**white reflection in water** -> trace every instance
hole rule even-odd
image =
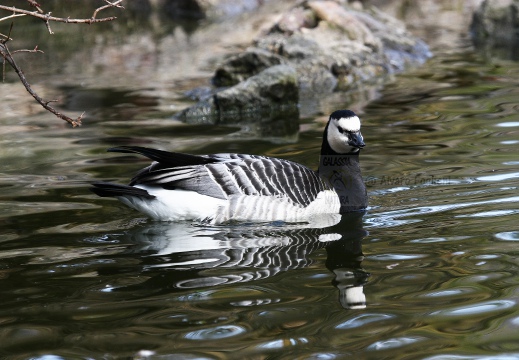
[[[402,260],[400,261],[418,259],[427,257],[427,255],[421,254],[399,254],[385,253],[387,254],[382,254],[366,256],[369,258],[378,261],[391,261]]]
[[[394,318],[397,316],[389,314],[384,314],[366,313],[352,318],[336,326],[337,329],[348,329],[357,328],[373,323],[378,323],[385,320],[389,320]]]
[[[488,301],[476,304],[448,309],[443,310],[435,311],[430,314],[433,316],[464,316],[481,314],[498,311],[504,311],[502,310],[513,308],[516,304],[516,302],[511,300],[496,300],[494,301]]]
[[[458,355],[452,354],[438,355],[424,358],[424,360],[517,360],[519,357],[519,353],[509,353],[511,354],[496,355],[488,356],[466,355]]]
[[[501,181],[510,180],[515,178],[519,178],[519,172],[512,172],[514,173],[500,174],[492,175],[477,177],[476,179],[480,181]]]
[[[495,210],[491,211],[481,212],[478,213],[462,215],[457,215],[456,217],[460,218],[467,217],[497,217],[510,215],[519,213],[519,210]]]
[[[231,337],[239,335],[245,333],[246,329],[240,326],[234,325],[222,325],[214,328],[204,329],[193,331],[186,334],[185,337],[186,339],[195,340],[207,340],[222,339]]]
[[[501,127],[517,127],[519,126],[519,122],[504,122],[496,124],[496,126]]]
[[[423,244],[434,243],[439,243],[453,241],[459,241],[468,239],[471,236],[452,236],[450,237],[437,237],[423,238],[410,240],[409,243],[419,243]]]
[[[424,294],[421,294],[417,296],[427,298],[431,297],[435,298],[446,297],[459,296],[473,293],[477,292],[477,288],[465,287],[460,287],[458,288],[450,289],[435,291]]]
[[[519,241],[519,231],[512,231],[508,232],[505,232],[497,233],[495,236],[497,239],[507,241]]]
[[[396,348],[407,345],[415,343],[421,341],[426,340],[426,338],[417,336],[411,336],[407,337],[400,337],[386,340],[378,341],[368,346],[367,350],[384,350]]]
[[[286,340],[284,339],[275,340],[264,343],[258,346],[259,349],[280,349],[289,346],[294,346],[300,344],[305,344],[309,342],[307,338],[301,337],[303,338],[296,338],[298,339],[291,338]]]

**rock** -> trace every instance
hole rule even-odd
[[[317,20],[315,16],[314,12],[308,9],[299,8],[295,8],[290,11],[284,14],[279,21],[275,25],[272,30],[274,32],[279,32],[287,34],[291,34],[303,28],[313,28],[317,26]]]
[[[377,42],[373,35],[366,25],[355,16],[355,12],[347,9],[334,1],[310,1],[306,4],[315,14],[315,15],[320,21],[324,21],[333,27],[339,29],[346,34],[349,40],[363,43],[369,45],[375,45]]]
[[[407,67],[423,63],[431,55],[425,43],[407,32],[404,25],[396,19],[386,16],[375,8],[365,11],[360,11],[341,5],[338,1],[306,1],[282,16],[280,21],[265,35],[255,41],[254,46],[281,56],[298,71],[300,88],[318,93],[354,89],[363,83],[374,81],[384,75],[402,71]],[[288,22],[287,18],[295,20]]]
[[[236,85],[217,92],[210,98],[199,102],[195,105],[183,111],[178,117],[190,123],[221,123],[240,122],[240,119],[251,118],[260,118],[268,111],[269,118],[276,117],[278,113],[288,112],[292,114],[297,107],[299,96],[298,78],[295,69],[287,65],[277,65],[268,68]]]
[[[519,57],[518,49],[519,45],[519,0],[509,0],[491,1],[485,0],[478,9],[474,12],[472,22],[470,28],[471,37],[476,47],[487,50],[491,52],[497,52],[507,58],[518,59]],[[503,51],[509,53],[503,55]]]
[[[298,100],[298,90],[297,73],[292,67],[285,65],[278,65],[269,68],[235,86],[229,88],[220,92],[215,95],[215,102],[219,111],[236,110],[241,111],[245,111],[249,108],[256,108],[266,106],[289,104],[297,104]]]
[[[233,56],[217,69],[213,78],[213,84],[220,87],[234,85],[256,74],[269,67],[285,63],[284,59],[280,56],[264,50],[256,48],[250,48],[243,52]]]
[[[320,0],[299,1],[256,39],[249,48],[226,59],[218,68],[213,79],[213,85],[234,87],[218,91],[210,101],[204,101],[187,110],[184,115],[199,113],[206,117],[211,113],[218,113],[220,118],[229,114],[242,114],[250,109],[278,107],[283,104],[297,105],[298,99],[303,98],[310,103],[311,97],[322,96],[338,90],[356,89],[367,83],[375,83],[388,74],[399,72],[410,66],[421,64],[431,55],[426,44],[406,31],[405,26],[397,20],[383,14],[375,8],[362,11],[343,5],[344,1]]]

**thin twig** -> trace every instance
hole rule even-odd
[[[32,88],[25,77],[22,71],[18,66],[15,61],[5,42],[0,42],[0,55],[5,59],[4,66],[6,61],[14,69],[22,83],[25,87],[28,92],[32,95],[35,100],[47,110],[49,111],[59,118],[66,121],[74,127],[82,125],[81,124],[84,113],[80,115],[77,119],[73,119],[59,112],[48,104],[55,101],[46,101],[39,96]]]
[[[11,52],[11,54],[20,53],[18,52],[35,53],[44,53],[44,51],[38,49],[38,46],[37,46],[32,50],[26,49],[22,49],[16,50]]]
[[[2,82],[5,83],[6,69],[6,65],[7,61],[5,59],[2,64]]]
[[[113,3],[107,0],[104,1],[109,5],[107,5],[103,6],[96,9],[93,14],[92,17],[92,19],[96,19],[97,13],[107,8],[114,7],[115,7],[123,9],[125,8],[121,5],[119,4],[124,0],[118,0]]]
[[[6,41],[13,40],[12,38],[8,37],[8,36],[1,33],[0,32],[0,37],[3,37],[4,39],[4,40],[0,40],[0,41],[4,41],[5,40]]]
[[[40,4],[39,4],[34,0],[26,0],[29,2],[30,6],[31,6],[37,9],[37,11],[43,14],[45,12],[41,9]]]
[[[49,12],[46,16],[45,24],[48,31],[51,35],[55,33],[51,30],[51,29],[49,21],[50,16],[51,12]]]
[[[0,21],[9,20],[7,19],[18,17],[26,16],[26,14],[18,14],[14,13],[14,14],[0,18]]]

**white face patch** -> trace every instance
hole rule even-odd
[[[336,152],[340,154],[354,153],[359,151],[359,149],[355,147],[350,146],[348,142],[350,141],[348,133],[351,132],[356,132],[360,131],[360,119],[356,116],[351,117],[336,119],[332,118],[329,123],[327,136],[330,147]]]
[[[355,132],[360,130],[360,119],[356,116],[352,117],[346,118],[341,118],[337,120],[338,125],[343,129],[347,131]]]

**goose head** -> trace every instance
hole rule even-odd
[[[332,153],[339,154],[357,154],[365,145],[360,129],[361,125],[359,117],[352,111],[348,110],[339,110],[333,112],[330,116],[325,132],[323,147],[323,151],[327,152],[331,150]],[[326,149],[328,146],[330,149]]]

